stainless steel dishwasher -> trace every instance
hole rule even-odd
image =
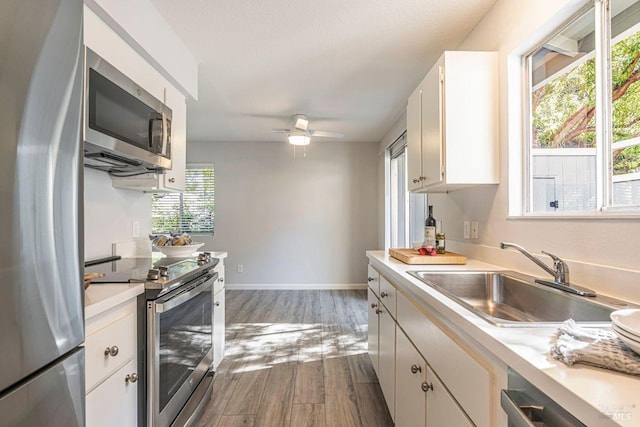
[[[508,377],[508,390],[501,390],[501,405],[508,417],[508,427],[587,427],[558,404],[530,383],[516,372],[509,368]]]

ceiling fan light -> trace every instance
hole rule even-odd
[[[310,136],[305,134],[290,134],[288,137],[288,142],[293,145],[300,145],[298,146],[308,145],[310,142]]]

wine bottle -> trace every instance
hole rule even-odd
[[[428,209],[428,216],[425,222],[425,230],[424,228],[425,239],[424,246],[427,248],[436,248],[436,221],[433,215],[433,206],[429,204]]]

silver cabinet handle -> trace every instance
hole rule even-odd
[[[224,283],[224,278],[219,278],[219,282],[222,283]]]
[[[138,377],[137,373],[133,373],[131,374],[127,374],[125,378],[125,382],[126,384],[138,382]]]
[[[375,278],[371,277],[368,277],[367,281],[370,282],[375,281]]]
[[[221,303],[219,302],[221,301],[215,301],[215,306],[218,307],[219,307]]]
[[[111,347],[107,347],[104,352],[105,357],[111,356],[114,357],[118,355],[119,353],[119,349],[117,346],[113,346]]]
[[[371,308],[376,308],[378,305],[375,303],[371,303]]]
[[[433,390],[433,384],[426,381],[422,383],[421,386],[422,391],[427,392],[430,390]]]
[[[410,369],[413,374],[415,374],[422,371],[421,367],[415,364],[413,364]]]
[[[169,181],[171,183],[175,183],[175,178],[169,178],[168,182]]]
[[[376,314],[381,314],[383,311],[380,309],[376,309]]]
[[[389,294],[385,292],[381,292],[381,298],[385,298],[385,297],[389,296]]]

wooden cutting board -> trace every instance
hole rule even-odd
[[[467,259],[466,256],[451,252],[445,252],[445,254],[438,254],[435,256],[418,254],[417,249],[390,248],[389,251],[389,255],[407,264],[437,265],[454,264],[466,264]]]

